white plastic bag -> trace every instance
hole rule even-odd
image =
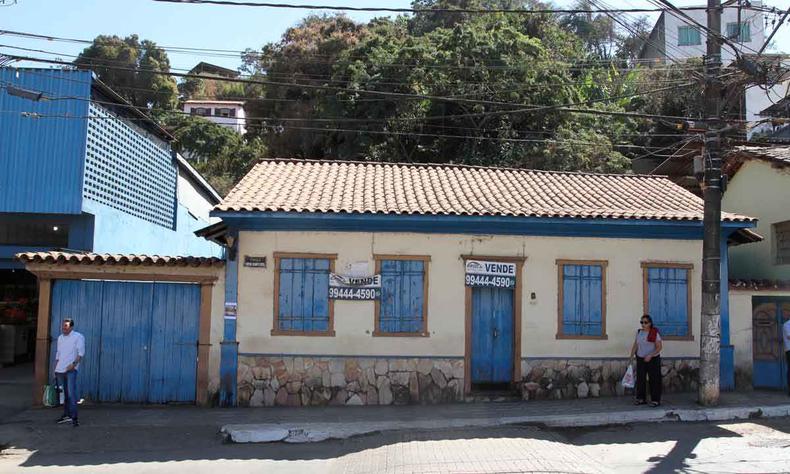
[[[634,373],[633,366],[629,364],[625,374],[621,382],[624,388],[635,388],[635,377]]]

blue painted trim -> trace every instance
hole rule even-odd
[[[212,211],[211,215],[222,218],[228,226],[240,230],[285,230],[342,231],[446,233],[468,234],[529,235],[584,237],[651,238],[697,240],[702,238],[702,222],[692,221],[670,221],[639,219],[594,219],[488,216],[408,215],[343,213],[275,212],[234,212]],[[756,223],[744,223],[722,222],[723,229],[734,230],[742,228],[754,227]]]
[[[220,385],[219,404],[223,407],[236,407],[238,402],[237,393],[238,345],[236,338],[236,318],[227,318],[223,311],[223,339],[221,343],[220,376]],[[238,300],[238,235],[235,231],[228,234],[235,238],[234,248],[226,252],[225,279],[225,305],[236,305]]]
[[[728,262],[729,262],[727,240],[730,232],[723,230],[720,245],[721,256],[720,271],[720,326],[721,330],[720,337],[720,389],[724,391],[730,391],[735,390],[735,383],[734,348],[730,343],[729,293]]]

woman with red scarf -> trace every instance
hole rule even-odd
[[[635,340],[632,347],[630,357],[636,356],[637,363],[636,368],[636,405],[646,405],[646,386],[649,382],[650,394],[650,405],[656,407],[660,405],[662,388],[661,373],[661,362],[660,353],[662,349],[662,341],[658,329],[653,326],[652,318],[647,314],[641,317],[641,329],[637,331]]]

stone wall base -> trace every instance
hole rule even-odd
[[[566,399],[631,395],[633,390],[623,388],[621,381],[626,371],[628,363],[628,359],[523,359],[522,364],[522,381],[521,388],[522,398],[526,400],[549,399]],[[691,391],[697,390],[699,359],[662,359],[662,384],[665,393]]]
[[[463,359],[389,358],[338,358],[246,355],[239,357],[238,374],[238,405],[243,406],[295,406],[352,405],[429,404],[462,401],[464,369]]]
[[[238,405],[246,406],[398,405],[464,402],[464,360],[459,358],[378,358],[241,355],[238,361]],[[632,395],[632,390],[624,390],[620,383],[628,363],[628,359],[528,359],[522,359],[522,379],[516,388],[524,400],[581,398]],[[662,359],[663,388],[666,393],[697,391],[698,359]]]

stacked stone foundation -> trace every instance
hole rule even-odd
[[[431,404],[463,401],[463,387],[464,367],[462,359],[390,358],[324,358],[320,357],[262,356],[239,356],[238,377],[238,401],[240,406],[293,406],[358,405],[382,405]]]
[[[521,392],[523,400],[588,398],[630,395],[633,391],[622,386],[621,382],[629,363],[628,359],[523,359],[522,364],[522,377]],[[699,364],[698,359],[662,359],[662,384],[664,393],[696,391],[697,387]]]
[[[472,399],[464,396],[464,360],[459,358],[380,358],[243,355],[238,358],[238,402],[240,406],[291,406],[432,404],[458,402]],[[527,359],[521,360],[522,378],[515,388],[524,400],[587,398],[630,395],[633,391],[623,389],[621,382],[628,363],[627,359]],[[686,392],[697,390],[698,359],[662,359],[662,381],[665,392]]]

